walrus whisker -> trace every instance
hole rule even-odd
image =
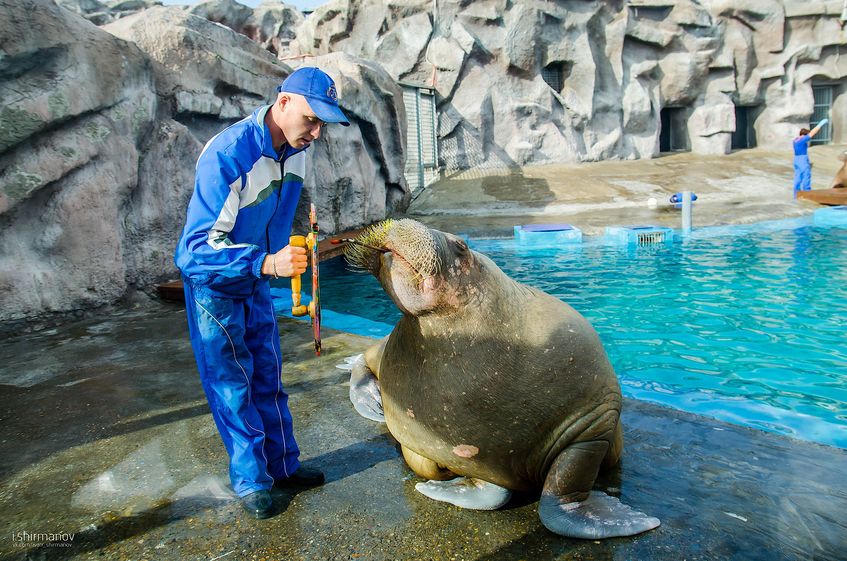
[[[392,253],[409,267],[414,273],[418,284],[422,283],[425,279],[423,274],[408,260],[395,250],[377,247],[369,244],[364,243],[352,238],[342,238],[335,240],[331,240],[331,244],[338,244],[344,242],[354,244],[361,247],[382,253]],[[357,267],[362,270],[367,270],[363,267]]]
[[[384,253],[391,251],[391,250],[384,248],[377,247],[364,243],[352,238],[342,238],[338,239],[329,240],[331,244],[336,245],[342,243],[349,243],[354,244],[376,251]]]
[[[390,252],[408,268],[410,280],[419,286],[438,269],[439,260],[431,232],[423,225],[409,219],[393,220],[389,219],[366,228],[356,239],[346,238],[331,240],[332,244],[349,243],[343,250],[348,263],[360,270],[376,274],[379,268],[377,256]]]

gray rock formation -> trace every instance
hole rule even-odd
[[[305,230],[308,203],[315,201],[323,232],[333,233],[365,225],[406,208],[410,197],[403,173],[405,134],[405,116],[400,89],[379,66],[348,55],[339,54],[309,59],[307,63],[324,68],[336,81],[341,104],[351,122],[351,127],[327,126],[323,132],[324,138],[308,150],[307,177],[296,224],[299,230]],[[202,144],[225,126],[276,96],[275,88],[291,69],[254,42],[228,28],[173,8],[154,8],[109,24],[104,29],[137,44],[152,58],[158,94],[171,102],[176,120],[184,124]]]
[[[247,115],[257,106],[268,102],[276,95],[275,88],[291,71],[290,67],[281,63],[256,43],[226,27],[193,15],[176,7],[155,7],[105,25],[103,29],[116,36],[136,44],[151,60],[155,78],[156,90],[168,104],[175,117],[191,128],[200,141],[204,143],[223,126]]]
[[[303,14],[297,9],[277,0],[265,0],[254,9],[235,0],[204,0],[192,5],[179,5],[175,6],[213,22],[218,23],[246,36],[274,54],[287,49],[294,38],[294,30],[304,19]],[[59,5],[87,19],[99,27],[152,7],[163,5],[160,0],[53,0]]]
[[[265,0],[254,9],[233,0],[206,0],[188,8],[192,13],[226,26],[248,37],[273,53],[287,52],[290,43],[294,38],[294,30],[305,19],[300,11],[277,0]]]
[[[292,69],[249,38],[176,7],[155,7],[113,21],[102,29],[47,0],[0,0],[0,217],[0,321],[30,318],[52,312],[65,312],[110,303],[137,289],[150,289],[153,282],[176,277],[173,252],[193,186],[194,164],[203,145],[213,134],[276,96],[275,87]],[[382,68],[343,54],[316,59],[337,79],[342,106],[351,119],[351,127],[330,126],[325,131],[326,139],[309,150],[312,164],[302,202],[316,201],[324,233],[363,225],[405,208],[410,197],[403,175],[405,124],[400,91]]]
[[[125,207],[137,188],[140,153],[139,148],[155,128],[156,99],[149,61],[136,46],[112,36],[50,2],[39,0],[3,0],[0,4],[0,76],[0,233],[0,319],[17,319],[43,312],[64,311],[114,301],[125,293],[132,274],[127,271],[127,254],[133,251],[124,238]]]
[[[160,1],[154,0],[54,0],[58,5],[75,13],[87,19],[96,25],[103,25],[154,6],[161,5]]]
[[[321,7],[301,23],[287,54],[318,54],[341,51],[376,60],[397,80],[435,87],[439,94],[439,151],[446,170],[602,159],[653,157],[660,152],[662,110],[666,110],[666,132],[672,130],[674,148],[709,154],[729,152],[739,106],[761,146],[784,148],[800,126],[808,124],[812,114],[812,85],[847,77],[847,65],[838,54],[847,37],[839,24],[841,1],[755,0],[732,2],[725,0],[630,0],[626,2],[532,2],[497,0],[466,2],[433,2],[429,0],[334,0]],[[836,123],[847,125],[847,98],[838,91],[832,114]]]
[[[401,89],[380,66],[342,53],[319,56],[308,61],[329,73],[335,81],[343,109],[351,123],[350,127],[330,126],[324,128],[321,141],[314,144],[309,150],[308,171],[304,184],[305,190],[294,228],[302,232],[307,230],[307,204],[316,203],[321,228],[325,233],[342,232],[369,224],[406,209],[410,200],[410,193],[404,176],[406,121]]]

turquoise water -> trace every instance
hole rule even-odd
[[[637,248],[586,243],[572,247],[526,249],[509,240],[471,239],[472,248],[488,255],[513,278],[559,297],[583,314],[598,331],[626,395],[727,421],[847,449],[847,229],[804,226],[788,228],[784,225],[697,230],[691,238],[671,244]],[[340,259],[321,266],[322,308],[332,310],[327,322],[343,329],[346,316],[368,318],[356,331],[376,336],[387,333],[400,314],[372,277],[346,271]]]

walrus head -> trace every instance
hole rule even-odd
[[[416,316],[436,312],[447,312],[458,307],[466,302],[468,277],[475,259],[474,254],[463,240],[453,235],[428,228],[419,222],[409,219],[383,221],[371,227],[346,246],[344,254],[347,260],[353,267],[373,274],[402,312]]]

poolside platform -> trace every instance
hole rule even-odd
[[[417,193],[407,212],[412,217],[440,230],[472,236],[512,237],[514,225],[537,223],[567,223],[581,230],[586,237],[602,235],[606,227],[650,224],[680,229],[682,213],[668,200],[677,192],[689,190],[699,196],[692,209],[693,227],[745,224],[806,215],[815,207],[811,200],[794,199],[792,186],[793,176],[792,160],[784,152],[756,148],[735,151],[727,155],[704,156],[687,152],[664,154],[654,158],[634,161],[606,161],[590,163],[541,165],[512,168],[505,166],[455,172]],[[834,145],[811,146],[809,154],[813,164],[812,194],[824,193],[843,164],[838,158],[846,146]],[[650,197],[656,199],[656,206],[649,204]]]
[[[279,515],[260,522],[244,514],[229,487],[225,455],[198,380],[181,305],[155,302],[140,307],[103,310],[94,318],[72,322],[43,331],[9,336],[0,350],[0,418],[3,424],[0,458],[0,559],[218,560],[541,560],[578,559],[799,561],[843,559],[847,546],[846,450],[796,440],[628,399],[623,414],[626,442],[622,464],[600,478],[595,487],[619,496],[628,504],[662,520],[660,528],[636,537],[599,541],[569,540],[549,533],[537,519],[537,495],[518,495],[502,510],[486,512],[469,511],[431,501],[413,490],[418,479],[405,465],[397,445],[383,426],[357,416],[348,400],[348,373],[335,367],[344,358],[363,351],[374,340],[327,329],[322,357],[314,357],[308,324],[281,319],[284,376],[303,460],[324,469],[328,482],[318,489],[275,494]],[[65,539],[47,544],[20,534],[65,534]]]
[[[808,191],[800,191],[796,194],[798,199],[806,200],[823,205],[834,206],[847,205],[847,188],[835,188],[833,189],[816,189]]]

